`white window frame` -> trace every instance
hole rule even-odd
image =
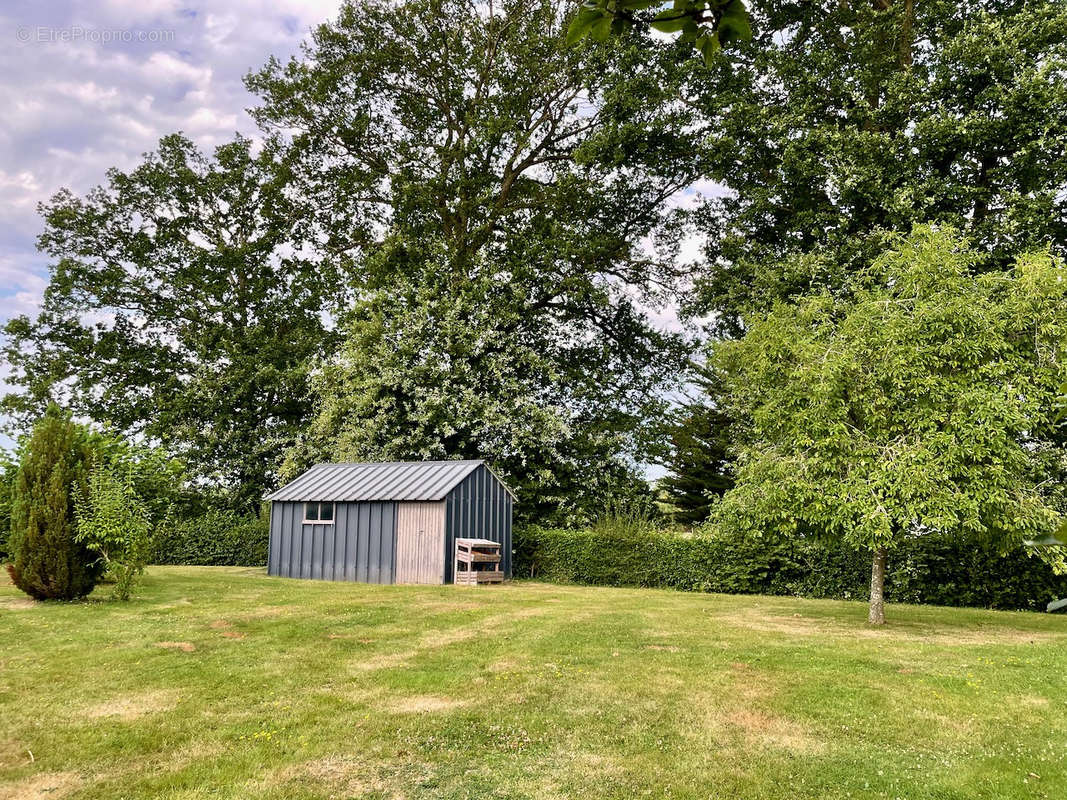
[[[336,503],[324,501],[305,501],[303,504],[303,524],[316,524],[331,525],[335,523]],[[315,503],[318,507],[319,519],[307,519],[307,512],[308,506]],[[331,505],[331,518],[328,520],[321,519],[321,510],[324,505]]]

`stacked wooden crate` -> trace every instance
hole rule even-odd
[[[504,582],[504,575],[501,565],[502,556],[500,543],[484,539],[457,538],[454,563],[454,580],[455,584],[473,585]]]

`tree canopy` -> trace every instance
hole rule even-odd
[[[908,537],[968,533],[1015,545],[1051,529],[1058,513],[1049,489],[1043,487],[1041,460],[1065,371],[1063,350],[1067,328],[1067,285],[1063,260],[1041,251],[1018,257],[1011,272],[991,271],[972,277],[980,255],[956,232],[920,227],[910,237],[891,236],[886,250],[857,279],[848,295],[822,290],[747,318],[744,338],[714,345],[715,362],[725,374],[742,434],[734,488],[725,495],[716,516],[723,523],[759,533],[830,535],[882,555]]]
[[[310,406],[307,387],[308,359],[323,352],[331,335],[325,317],[343,307],[347,291],[336,263],[317,258],[305,247],[307,228],[291,195],[287,168],[277,142],[270,141],[256,154],[250,140],[238,138],[206,158],[184,136],[172,135],[130,173],[110,170],[107,185],[95,188],[82,199],[64,190],[41,208],[46,227],[38,242],[41,250],[55,259],[41,312],[35,320],[20,316],[8,323],[5,356],[15,371],[9,382],[20,390],[5,397],[5,409],[28,421],[52,400],[116,430],[163,443],[173,454],[184,456],[194,476],[233,492],[237,506],[254,507],[274,478],[277,453],[306,421]]]
[[[659,50],[640,41],[573,49],[564,38],[570,4],[561,0],[513,0],[485,8],[456,0],[419,0],[402,5],[374,1],[344,8],[337,21],[317,28],[305,55],[284,65],[274,62],[248,80],[265,101],[256,113],[263,126],[292,132],[292,158],[307,208],[330,252],[352,264],[360,299],[341,326],[348,337],[338,359],[326,361],[316,383],[321,407],[311,435],[294,456],[296,464],[319,458],[486,457],[493,461],[535,505],[569,517],[634,479],[636,462],[649,451],[648,422],[666,406],[659,388],[678,370],[686,353],[682,340],[650,326],[645,310],[673,290],[672,263],[640,246],[658,228],[662,203],[692,180],[691,111],[655,99],[660,88],[643,70],[657,70]]]
[[[878,252],[880,229],[907,233],[915,223],[950,224],[969,234],[985,258],[976,259],[975,270],[1006,268],[1018,253],[1050,244],[1062,255],[1067,247],[1067,81],[1067,7],[1060,3],[987,0],[962,4],[948,0],[918,3],[907,0],[788,2],[755,1],[750,4],[754,37],[706,67],[694,61],[678,91],[703,117],[703,176],[722,188],[691,217],[706,237],[694,310],[715,313],[717,332],[738,335],[740,317],[751,310],[766,310],[778,299],[825,286],[842,286],[851,272],[863,269]],[[813,252],[834,252],[830,261],[809,258]]]

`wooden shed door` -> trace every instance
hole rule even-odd
[[[433,502],[398,502],[396,568],[396,582],[411,584],[441,584],[444,580],[444,535],[445,501]]]

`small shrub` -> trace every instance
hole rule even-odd
[[[202,515],[184,520],[167,520],[158,528],[154,537],[150,561],[156,564],[234,566],[263,566],[267,563],[268,523],[264,518],[225,510],[211,510]]]
[[[594,533],[600,535],[627,536],[637,536],[654,532],[657,528],[657,519],[650,501],[645,503],[637,501],[612,503],[606,512],[593,523],[590,530]]]
[[[86,468],[92,457],[86,442],[85,432],[55,406],[51,406],[35,427],[20,460],[11,501],[11,533],[7,545],[11,561],[8,570],[15,585],[35,599],[74,599],[91,593],[102,569],[94,554],[76,539],[76,524],[72,496],[76,486],[85,491]]]
[[[515,530],[514,575],[554,581],[602,585],[652,587],[737,594],[764,594],[825,598],[854,599],[867,598],[870,554],[840,544],[815,538],[788,541],[760,540],[738,534],[705,533],[688,538],[662,531],[645,531],[632,536],[595,530],[563,530],[528,527]],[[887,599],[903,602],[1010,609],[1042,610],[1050,600],[1067,596],[1067,576],[1057,575],[1046,563],[1028,556],[1022,549],[1004,555],[984,541],[934,539],[925,536],[891,552],[886,581]]]
[[[99,563],[113,581],[113,599],[128,601],[133,587],[143,572],[148,559],[150,527],[149,512],[135,491],[129,472],[118,473],[113,466],[99,465],[93,469],[90,475],[87,492],[76,492],[77,532],[75,539],[97,554]]]

